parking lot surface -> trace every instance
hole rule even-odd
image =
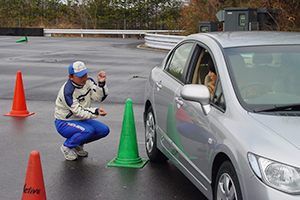
[[[139,155],[143,159],[147,158],[144,145],[144,129],[142,120],[143,108],[143,95],[145,80],[151,68],[160,62],[167,52],[163,51],[153,51],[138,49],[138,45],[143,44],[144,40],[128,39],[90,38],[72,38],[28,37],[28,43],[15,43],[23,37],[0,36],[0,62],[0,104],[2,113],[1,118],[1,143],[0,150],[1,154],[0,171],[1,188],[0,195],[1,199],[21,199],[23,190],[30,153],[34,150],[39,151],[47,199],[136,199],[205,199],[197,189],[171,162],[156,164],[149,162],[141,169],[117,167],[108,167],[107,164],[117,155],[124,114],[125,102],[128,98],[132,99]],[[107,137],[84,146],[90,156],[74,161],[66,161],[59,148],[65,140],[55,131],[53,112],[57,93],[60,87],[67,79],[68,72],[67,67],[76,60],[84,61],[90,72],[89,76],[95,79],[98,72],[103,69],[107,74],[107,83],[109,90],[109,95],[103,103],[94,103],[108,111],[108,115],[97,119],[108,125],[111,131]],[[22,76],[28,111],[36,114],[26,117],[10,117],[2,115],[11,111],[15,89],[16,75],[18,71],[22,71]]]

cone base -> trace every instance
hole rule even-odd
[[[25,117],[35,114],[34,112],[28,112],[28,111],[23,113],[12,111],[9,113],[3,115],[6,116],[14,116],[21,117]]]
[[[23,40],[19,41],[16,41],[16,43],[24,42],[29,43],[27,41]]]
[[[137,168],[142,168],[148,161],[148,159],[140,159],[142,160],[138,163],[124,163],[126,162],[122,163],[119,163],[115,162],[117,158],[115,158],[107,164],[107,166],[112,167],[122,167]]]

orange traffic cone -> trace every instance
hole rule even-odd
[[[9,113],[3,115],[6,116],[13,116],[26,117],[35,113],[33,112],[29,112],[27,109],[26,103],[24,90],[23,85],[22,76],[20,71],[18,71],[16,80],[14,96],[13,102],[12,109]]]
[[[22,200],[46,200],[46,194],[43,177],[42,169],[40,159],[40,155],[38,151],[34,150],[30,154],[28,165],[27,172],[24,185],[23,190]]]

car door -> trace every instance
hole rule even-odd
[[[216,144],[216,139],[210,127],[210,123],[214,109],[211,113],[205,114],[202,109],[200,103],[189,101],[182,99],[180,92],[183,86],[181,84],[177,89],[174,96],[173,116],[169,115],[169,121],[168,125],[171,126],[172,122],[171,118],[174,118],[173,129],[167,127],[167,134],[175,146],[175,149],[169,151],[174,155],[175,162],[178,162],[185,167],[186,174],[193,174],[193,175],[201,186],[200,190],[204,193],[210,193],[211,187],[210,188],[211,181],[208,174],[209,172],[209,166],[211,150]],[[208,77],[208,72],[207,65],[209,60],[213,59],[210,51],[206,48],[197,44],[195,48],[194,52],[199,52],[194,54],[191,58],[192,59],[189,64],[185,78],[185,84],[207,84],[211,81]],[[216,95],[212,97],[216,98]]]
[[[168,121],[167,116],[168,118],[168,113],[170,106],[173,107],[174,94],[178,87],[182,86],[184,82],[182,82],[184,70],[186,66],[193,48],[195,42],[186,42],[179,45],[169,53],[166,63],[162,72],[156,77],[155,82],[154,95],[155,107],[154,107],[156,115],[157,121],[157,129],[158,135],[166,134],[167,130],[166,131]]]

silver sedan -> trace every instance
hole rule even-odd
[[[201,33],[188,36],[176,45],[168,54],[161,63],[152,69],[146,84],[144,99],[145,103],[144,114],[146,146],[147,153],[151,161],[158,162],[170,160],[191,180],[208,199],[247,199],[251,200],[300,199],[300,193],[300,33],[285,32],[243,31],[239,32],[221,32]]]

